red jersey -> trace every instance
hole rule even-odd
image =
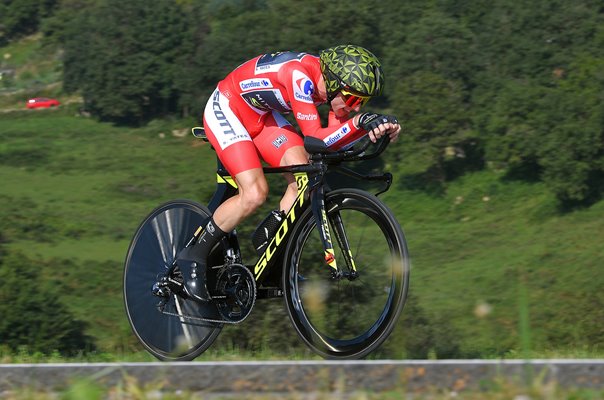
[[[316,87],[321,77],[320,61],[318,57],[306,53],[280,52],[259,56],[239,66],[218,84],[218,89],[231,101],[231,107],[240,118],[253,139],[262,128],[263,117],[273,110],[279,113],[293,113],[303,135],[319,138],[330,148],[339,149],[362,137],[366,132],[354,127],[351,119],[339,119],[330,110],[327,128],[322,127],[317,108],[322,102],[317,98]]]
[[[260,157],[271,166],[279,166],[282,158],[288,149],[297,146],[303,146],[303,141],[296,131],[281,114],[292,113],[298,124],[303,135],[317,138],[323,141],[328,148],[338,150],[362,137],[366,132],[353,126],[352,119],[344,118],[340,119],[330,110],[327,127],[322,127],[317,108],[323,101],[317,97],[316,87],[322,75],[318,57],[304,53],[281,52],[262,55],[242,64],[222,80],[208,101],[204,113],[204,124],[207,136],[216,151],[218,156],[231,175],[254,168],[261,168]]]

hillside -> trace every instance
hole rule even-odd
[[[486,171],[466,175],[452,184],[444,195],[437,196],[403,189],[396,174],[394,188],[382,197],[393,210],[407,233],[412,260],[411,297],[399,327],[381,354],[388,357],[487,357],[516,356],[531,348],[536,355],[585,356],[600,354],[603,341],[604,279],[599,271],[604,253],[601,243],[604,238],[604,202],[566,214],[558,212],[554,198],[542,185],[508,180],[496,172]],[[128,326],[121,303],[121,270],[130,237],[143,217],[158,204],[171,198],[190,198],[204,203],[212,195],[214,158],[212,151],[190,136],[178,136],[192,121],[158,121],[140,129],[120,128],[74,115],[73,108],[53,111],[17,112],[0,115],[0,179],[2,187],[0,202],[3,214],[0,227],[7,250],[20,253],[44,278],[59,288],[59,297],[79,320],[84,320],[101,351],[126,355],[139,348]],[[280,302],[260,306],[246,323],[238,329],[226,329],[217,346],[231,347],[232,342],[245,348],[255,336],[259,343],[288,343],[303,352],[303,347],[293,337]],[[240,229],[245,238],[262,215]],[[267,328],[276,324],[282,324],[285,337]],[[278,191],[274,189],[271,201],[275,201]]]
[[[61,50],[56,46],[44,46],[41,34],[33,34],[0,48],[0,111],[24,109],[27,98],[47,96],[53,97],[60,95],[62,102],[71,102],[79,96],[67,96],[61,88],[62,68]]]
[[[22,29],[0,47],[0,311],[0,356],[58,351],[69,356],[115,359],[147,359],[129,328],[121,301],[122,265],[131,236],[147,213],[166,200],[183,197],[205,203],[214,191],[214,152],[186,133],[198,116],[204,100],[224,73],[257,52],[290,49],[313,51],[341,42],[355,41],[376,50],[388,75],[385,96],[368,104],[372,111],[397,114],[405,129],[401,139],[369,167],[393,172],[394,186],[382,197],[392,209],[406,232],[412,259],[410,298],[396,331],[375,356],[385,358],[604,357],[604,278],[600,272],[604,255],[604,123],[602,101],[604,82],[604,12],[597,2],[478,3],[373,1],[330,4],[322,9],[316,31],[300,34],[298,15],[281,12],[288,2],[130,2],[121,9],[115,0],[81,3],[82,9],[51,1],[54,15],[42,16],[46,37],[23,21]],[[280,300],[260,303],[243,326],[225,328],[209,357],[309,357],[290,325]],[[245,239],[277,200],[284,183],[273,176],[268,204],[238,230]],[[37,96],[57,97],[63,105],[55,110],[26,111],[25,100]],[[378,26],[363,13],[368,9],[397,16],[399,24]],[[315,15],[317,3],[305,2],[299,12]],[[66,57],[68,62],[68,91],[63,85]],[[282,35],[264,35],[265,30],[283,28]]]

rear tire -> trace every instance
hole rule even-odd
[[[165,314],[158,310],[157,305],[162,299],[152,294],[151,288],[172,263],[179,252],[193,236],[195,230],[207,220],[211,214],[207,208],[194,202],[186,200],[177,200],[165,203],[152,211],[140,225],[131,243],[126,257],[123,280],[124,300],[127,316],[134,333],[145,348],[158,359],[168,361],[188,361],[197,357],[213,343],[222,329],[222,324],[201,322]],[[200,318],[221,319],[219,312],[213,302],[201,304],[172,293],[165,308],[173,313]],[[222,259],[222,249],[217,247],[210,256],[209,260]],[[207,265],[213,265],[210,260]]]
[[[284,296],[289,317],[302,340],[315,352],[325,358],[336,359],[356,359],[364,357],[383,343],[394,328],[405,303],[409,281],[409,256],[403,231],[389,209],[375,196],[361,190],[343,189],[327,193],[325,202],[336,259],[340,270],[347,270],[337,231],[334,227],[334,218],[340,214],[359,277],[353,280],[332,278],[330,269],[324,261],[324,252],[311,208],[303,213],[295,227],[286,251],[283,278]]]

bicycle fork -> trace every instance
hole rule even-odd
[[[325,204],[325,190],[323,185],[319,185],[311,192],[312,200],[312,209],[324,250],[325,257],[325,261],[331,269],[332,279],[338,279],[345,278],[352,280],[357,278],[358,274],[340,213],[336,210],[328,216],[328,211]],[[330,221],[335,230],[334,234],[342,251],[343,259],[348,269],[344,270],[338,268],[334,249],[330,231]]]

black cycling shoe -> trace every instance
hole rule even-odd
[[[207,288],[206,281],[206,266],[193,261],[191,264],[191,274],[190,278],[184,282],[184,290],[188,297],[199,302],[207,302],[211,300],[211,297]],[[179,266],[183,262],[179,261]]]
[[[190,278],[184,282],[184,291],[191,299],[202,302],[206,302],[211,300],[206,283],[206,269],[207,271],[206,261],[212,249],[226,234],[210,219],[206,225],[205,229],[200,233],[196,243],[181,250],[177,258],[177,264],[182,268],[183,264],[190,266]]]

